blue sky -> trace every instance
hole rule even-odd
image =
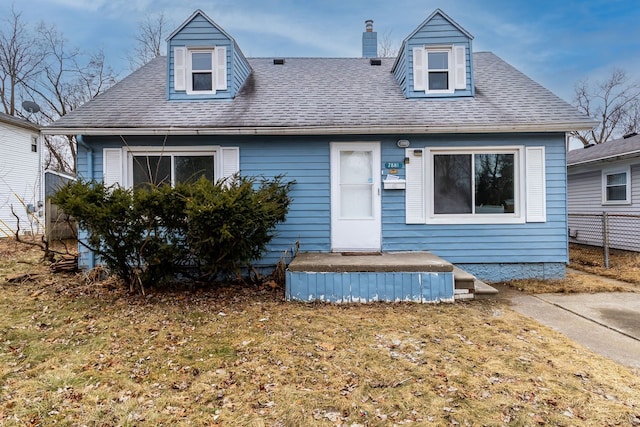
[[[379,40],[386,33],[396,46],[436,8],[440,8],[474,36],[473,51],[491,51],[568,101],[572,100],[574,83],[582,78],[602,79],[615,67],[622,68],[634,79],[640,80],[640,3],[636,0],[492,0],[322,0],[312,1],[290,0],[15,0],[13,4],[26,23],[34,25],[41,21],[56,25],[71,45],[87,50],[103,48],[108,61],[121,77],[130,72],[126,56],[130,52],[137,25],[147,15],[163,12],[168,19],[172,31],[197,9],[201,9],[236,39],[247,57],[293,56],[358,57],[361,53],[361,38],[365,19],[373,19]],[[0,17],[6,16],[12,5],[12,0],[0,0]]]

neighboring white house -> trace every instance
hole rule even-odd
[[[608,220],[607,226],[609,246],[613,248],[640,251],[640,135],[633,133],[621,138],[604,143],[570,151],[567,156],[569,232],[570,242],[602,246],[604,225],[603,216],[606,212]]]
[[[39,127],[34,123],[2,113],[0,113],[0,238],[12,236],[18,228],[18,222],[11,209],[20,217],[19,228],[21,233],[41,233],[44,222],[44,198],[42,182],[42,147]]]

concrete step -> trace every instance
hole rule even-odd
[[[454,265],[453,268],[454,277],[455,289],[466,289],[471,290],[475,289],[474,284],[476,277]]]
[[[456,266],[453,267],[454,276],[455,291],[454,298],[457,300],[461,300],[494,297],[498,292],[498,290],[487,284],[479,280],[473,275],[463,270]]]
[[[476,279],[474,286],[475,288],[474,293],[476,298],[488,298],[493,297],[498,294],[499,291],[495,288],[481,281]]]

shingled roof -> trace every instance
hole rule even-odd
[[[25,119],[20,118],[0,112],[0,123],[8,124],[30,130],[38,132],[40,129],[38,125]]]
[[[624,158],[640,156],[640,134],[626,138],[622,138],[580,149],[570,151],[567,156],[567,165],[570,166],[595,162],[618,160]]]
[[[283,65],[275,65],[273,59],[255,58],[248,60],[253,71],[236,98],[231,100],[169,101],[166,95],[166,57],[157,58],[94,99],[49,126],[43,132],[49,134],[252,134],[353,134],[524,132],[565,131],[592,128],[593,122],[574,108],[493,54],[474,52],[475,81],[475,97],[424,99],[405,99],[391,71],[394,58],[383,58],[381,66],[372,66],[366,58],[286,58]]]

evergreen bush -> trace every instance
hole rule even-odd
[[[203,178],[194,183],[184,183],[174,186],[147,186],[137,189],[126,189],[118,186],[108,187],[97,181],[79,181],[67,183],[52,198],[52,202],[77,221],[79,228],[88,232],[87,240],[80,242],[98,255],[111,273],[121,278],[132,287],[143,289],[152,285],[170,284],[177,280],[211,281],[233,275],[239,275],[242,268],[261,257],[274,234],[275,225],[284,221],[291,201],[289,195],[293,182],[285,182],[282,175],[272,179],[236,176],[213,183]]]

